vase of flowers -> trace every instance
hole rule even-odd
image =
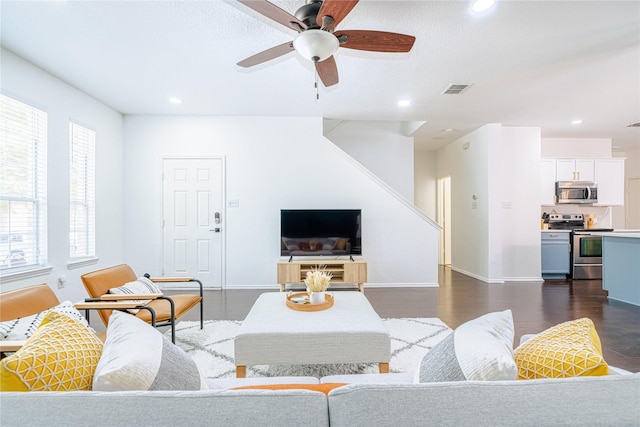
[[[306,277],[304,281],[309,297],[310,304],[320,304],[325,302],[325,292],[329,286],[332,274],[326,271],[326,266],[317,266],[306,273]]]

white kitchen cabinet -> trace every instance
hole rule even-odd
[[[556,181],[594,181],[595,177],[594,170],[594,166],[595,162],[594,159],[556,159]]]
[[[541,159],[541,206],[555,205],[555,181],[592,181],[598,184],[598,206],[624,206],[624,158],[567,159],[548,159]]]
[[[556,171],[556,159],[542,159],[541,162],[541,205],[544,206],[555,205],[555,193]]]
[[[610,158],[606,159],[595,159],[594,180],[598,185],[598,201],[597,205],[612,206],[619,206],[624,205],[624,158]]]

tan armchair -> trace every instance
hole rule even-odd
[[[156,278],[147,276],[152,282],[195,282],[199,284],[199,295],[189,294],[174,295],[170,297],[159,294],[131,295],[118,295],[108,294],[109,289],[119,287],[129,282],[137,280],[137,276],[128,264],[122,264],[82,275],[81,279],[90,297],[83,303],[76,304],[76,309],[97,310],[104,324],[108,326],[108,320],[114,308],[119,310],[134,308],[140,309],[134,316],[157,327],[171,326],[172,339],[175,343],[175,322],[184,314],[200,303],[200,325],[203,329],[203,287],[200,281],[191,277],[164,277]],[[122,300],[151,300],[145,304],[127,303]]]
[[[55,294],[47,284],[40,284],[0,293],[0,321],[7,321],[21,318],[33,315],[57,306],[60,302]],[[0,353],[17,351],[26,341],[12,340],[7,341],[0,341]]]

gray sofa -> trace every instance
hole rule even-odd
[[[1,427],[18,426],[116,426],[131,425],[176,427],[205,425],[234,426],[397,426],[501,426],[586,425],[640,426],[640,373],[631,374],[609,366],[610,376],[513,381],[474,381],[413,383],[414,373],[340,375],[318,378],[310,377],[235,378],[207,380],[209,390],[195,391],[136,391],[0,392],[0,423]],[[116,354],[163,354],[158,358],[141,358],[147,368],[155,362],[150,381],[164,375],[176,374],[181,381],[186,377],[188,358],[169,359],[177,354],[158,349],[146,342],[136,351],[131,350],[131,341],[122,340],[119,344],[124,353],[102,352],[101,360]],[[170,342],[155,329],[135,317],[115,312],[110,319],[111,339],[127,337],[137,342],[142,341],[147,331],[171,348]],[[273,384],[316,384],[320,382],[349,384],[334,389],[326,395],[322,392],[299,389],[287,390],[231,390],[238,386]],[[42,309],[52,306],[57,299],[48,298]],[[51,291],[44,285],[35,292]],[[128,382],[131,378],[128,373],[122,377]],[[11,299],[5,294],[3,300],[8,303]],[[180,369],[171,371],[171,365]]]
[[[414,426],[530,426],[565,425],[588,426],[596,425],[635,426],[640,425],[640,373],[626,375],[516,381],[474,381],[413,384],[404,374],[340,376],[328,377],[320,379],[306,378],[244,379],[243,384],[262,382],[356,382],[333,390],[327,395],[320,392],[305,390],[233,390],[221,388],[204,391],[104,392],[32,392],[26,393],[4,392],[0,396],[2,426],[45,425],[79,426],[84,425],[110,426],[123,425],[184,426],[209,425],[232,426]],[[213,388],[242,384],[235,381],[223,380],[209,383]]]

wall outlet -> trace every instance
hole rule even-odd
[[[511,201],[502,201],[501,204],[502,209],[510,209],[512,208],[511,203]]]
[[[239,207],[239,201],[238,199],[228,200],[228,207]]]

